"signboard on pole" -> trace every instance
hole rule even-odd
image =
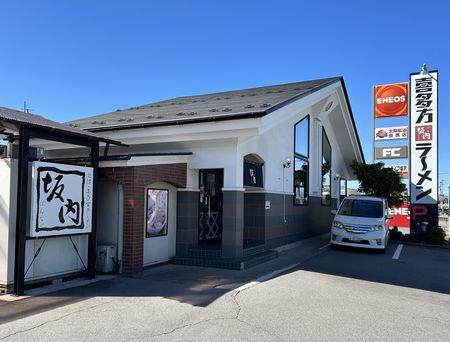
[[[406,146],[394,146],[376,147],[375,152],[375,159],[401,159],[408,158],[408,146],[404,145]]]
[[[387,168],[391,168],[395,170],[396,171],[401,174],[402,178],[408,178],[408,165],[386,165],[383,167]]]
[[[410,75],[410,184],[412,212],[412,227],[419,228],[421,222],[427,222],[429,226],[437,226],[437,205],[439,197],[438,192],[438,117],[438,71],[421,74],[417,73]]]
[[[394,127],[390,127],[376,128],[375,131],[375,141],[396,140],[403,139],[407,139],[408,137],[408,127],[406,126],[396,126]]]
[[[395,83],[397,84],[379,85],[374,87],[374,117],[379,118],[403,116],[408,114],[408,83]]]
[[[32,180],[30,224],[29,236],[34,237],[90,233],[92,229],[93,168],[71,165],[42,162],[36,161],[31,164]]]

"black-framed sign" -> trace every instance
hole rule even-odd
[[[168,235],[168,209],[169,191],[166,189],[158,189],[148,188],[146,195],[146,238],[161,236]]]
[[[260,187],[261,189],[263,186],[263,165],[262,163],[258,163],[246,160],[244,160],[244,186]]]
[[[92,230],[92,210],[93,188],[93,168],[74,165],[68,165],[36,161],[31,164],[32,181],[31,194],[31,204],[29,237],[38,238],[59,235],[82,234],[90,233]]]

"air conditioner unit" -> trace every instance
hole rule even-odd
[[[96,269],[98,272],[105,273],[110,273],[113,271],[114,267],[114,260],[116,257],[116,250],[115,246],[111,245],[98,245],[97,248]]]

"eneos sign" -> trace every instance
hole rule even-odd
[[[380,85],[374,87],[374,114],[376,118],[390,117],[408,115],[408,83],[396,83],[398,84]]]
[[[404,204],[398,207],[390,208],[389,213],[394,216],[392,217],[394,218],[390,219],[388,224],[390,228],[397,227],[399,231],[404,232],[402,233],[409,234],[410,232],[410,215],[409,206],[406,202]]]

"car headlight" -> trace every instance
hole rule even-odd
[[[384,225],[373,225],[372,227],[371,225],[371,230],[373,231],[384,230]]]
[[[334,220],[332,224],[332,227],[335,228],[342,229],[344,228],[342,223],[339,221]]]

